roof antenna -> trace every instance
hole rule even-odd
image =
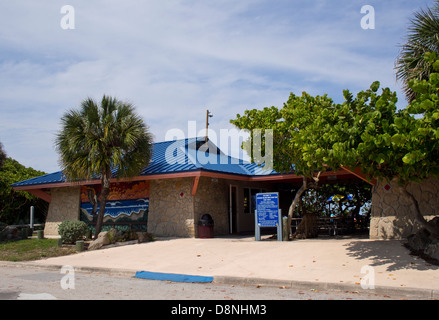
[[[208,139],[208,130],[209,122],[209,118],[213,117],[213,116],[208,109],[206,112],[206,128],[205,143],[207,143]]]

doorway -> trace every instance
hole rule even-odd
[[[237,226],[237,187],[233,185],[230,185],[229,188],[229,231],[231,234],[236,233],[238,229]]]

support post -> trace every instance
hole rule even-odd
[[[257,211],[256,209],[255,211],[255,241],[260,241],[261,239],[260,228],[258,224]]]
[[[278,212],[278,218],[277,235],[277,239],[278,241],[282,241],[283,240],[282,237],[283,232],[282,223],[282,216],[281,209],[279,209]]]
[[[283,217],[282,220],[282,229],[283,233],[282,240],[284,241],[288,241],[289,236],[288,229],[288,217]]]
[[[29,224],[31,229],[33,230],[34,226],[34,206],[31,206],[30,209],[30,224]]]

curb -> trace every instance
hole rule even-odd
[[[290,280],[245,277],[227,276],[213,276],[213,283],[231,285],[273,287],[302,290],[316,290],[323,291],[327,290],[348,291],[352,291],[360,293],[379,294],[383,294],[409,298],[428,299],[439,299],[439,289],[431,289],[408,287],[401,288],[386,286],[376,286],[375,289],[362,289],[360,285],[345,283],[317,282],[308,281]],[[75,272],[103,274],[115,276],[134,278],[137,270],[108,268],[100,267],[89,267],[73,266]],[[58,265],[42,265],[37,263],[27,262],[14,262],[0,261],[0,267],[30,267],[32,268],[59,272],[62,266]]]
[[[435,289],[430,289],[407,287],[401,288],[386,286],[376,286],[375,289],[362,289],[360,285],[344,283],[318,282],[293,280],[270,279],[258,278],[235,277],[230,276],[214,276],[214,282],[223,284],[236,285],[264,286],[271,287],[276,287],[288,289],[307,290],[316,290],[323,291],[327,290],[348,291],[352,291],[360,293],[381,294],[397,296],[409,298],[432,299],[439,299],[439,290]]]
[[[89,267],[73,266],[75,272],[103,274],[115,276],[130,277],[134,277],[136,271],[127,269],[120,269],[97,267]],[[60,265],[43,265],[35,263],[29,262],[14,262],[0,261],[0,267],[26,267],[51,271],[60,271],[62,266]]]

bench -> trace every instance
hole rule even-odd
[[[328,233],[328,235],[333,236],[338,235],[340,230],[340,226],[342,223],[342,218],[340,217],[318,217],[317,220],[317,228],[319,232],[320,233],[325,232],[323,233]],[[297,228],[302,220],[302,218],[292,218],[292,224],[291,226],[293,231],[297,230]]]

